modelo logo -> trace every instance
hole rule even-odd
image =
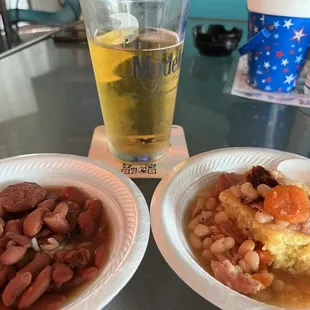
[[[180,49],[178,55],[173,59],[173,54],[169,54],[166,62],[152,62],[151,56],[144,56],[141,64],[140,58],[142,57],[136,56],[133,57],[134,74],[134,79],[153,78],[158,78],[161,76],[167,76],[175,72],[180,69],[182,56],[182,52]]]

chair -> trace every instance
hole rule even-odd
[[[5,0],[0,0],[0,15],[1,15],[4,27],[6,41],[8,48],[11,48],[12,46],[12,33],[11,24],[8,12],[6,6]]]
[[[8,10],[9,19],[10,19],[12,23],[16,23],[21,21],[25,22],[41,24],[52,25],[63,25],[70,24],[79,19],[81,12],[80,3],[79,5],[79,0],[65,0],[63,7],[59,11],[54,13],[38,11],[34,10],[16,9],[12,9]]]

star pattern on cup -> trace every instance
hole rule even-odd
[[[264,62],[264,66],[266,69],[270,68],[270,63],[268,62]]]
[[[250,82],[251,86],[255,77],[258,83],[257,88],[267,91],[278,91],[285,92],[294,88],[298,75],[304,64],[307,47],[306,45],[308,40],[307,34],[308,28],[306,28],[305,23],[295,18],[274,16],[257,13],[252,13],[255,17],[251,17],[251,24],[250,35],[253,36],[261,31],[268,25],[273,25],[273,31],[268,38],[264,38],[261,42],[261,46],[257,47],[253,52],[253,57],[248,58],[249,62],[254,66],[254,75]]]
[[[284,20],[284,24],[283,27],[287,27],[285,28],[290,29],[290,27],[294,25],[295,24],[293,24],[291,19],[287,20]]]
[[[295,80],[295,76],[292,74],[288,76],[285,76],[285,80],[284,84],[290,84]]]
[[[295,63],[300,64],[303,58],[303,56],[301,55],[297,56],[296,57]]]
[[[292,38],[292,40],[297,40],[298,42],[299,44],[301,40],[301,39],[306,36],[308,35],[303,32],[304,31],[304,27],[301,28],[303,29],[298,30],[300,31],[294,30],[293,31],[295,35]]]
[[[283,61],[282,59],[281,65],[283,66],[287,66],[288,63],[289,65],[289,63],[288,59],[284,59]]]

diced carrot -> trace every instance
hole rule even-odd
[[[306,193],[303,189],[296,186],[290,185],[279,185],[269,191],[264,201],[264,209],[276,219],[286,221],[292,223],[296,223],[305,222],[308,218],[310,214],[310,204],[309,199]]]
[[[251,275],[253,279],[254,279],[260,282],[264,287],[265,288],[269,287],[272,283],[273,279],[273,276],[269,273],[265,271],[257,273],[255,273]]]
[[[267,251],[260,250],[256,250],[257,254],[258,253],[260,260],[260,265],[263,266],[270,266],[272,264],[273,260],[274,260],[272,255],[270,251],[266,250]]]

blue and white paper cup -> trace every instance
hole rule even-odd
[[[244,46],[240,48],[240,54],[248,54],[248,82],[252,87],[269,92],[289,92],[295,88],[297,80],[305,62],[309,43],[310,43],[310,0],[248,0],[248,6],[249,14],[248,18],[249,42]]]

